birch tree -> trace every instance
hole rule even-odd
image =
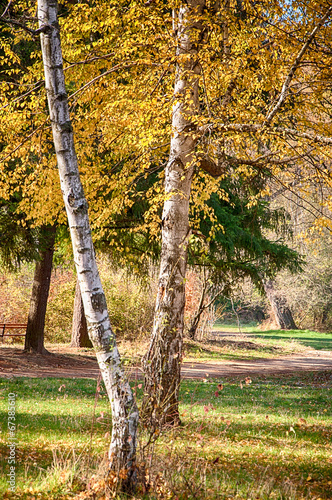
[[[89,223],[87,204],[80,179],[69,112],[63,69],[63,64],[57,15],[57,2],[53,0],[38,0],[38,16],[47,96],[54,143],[57,159],[62,192],[67,214],[73,248],[74,259],[87,321],[89,336],[95,349],[98,362],[112,409],[112,436],[109,451],[109,466],[112,471],[121,472],[124,488],[131,489],[135,479],[136,436],[138,421],[138,410],[128,381],[123,370],[119,353],[116,344],[116,340],[110,324],[105,297],[97,268]]]
[[[154,328],[149,349],[144,361],[146,394],[144,410],[150,421],[159,425],[178,422],[178,394],[182,348],[184,286],[187,257],[187,243],[190,232],[188,221],[188,207],[194,163],[214,177],[242,168],[249,181],[254,169],[289,165],[307,158],[308,153],[285,156],[275,146],[271,148],[270,136],[284,136],[290,143],[293,139],[330,144],[331,138],[284,125],[289,121],[294,123],[290,112],[284,106],[290,96],[295,74],[299,69],[311,44],[332,14],[332,7],[327,6],[314,21],[312,30],[304,35],[304,41],[288,69],[279,93],[267,105],[265,88],[261,93],[257,86],[253,93],[248,95],[248,108],[244,107],[242,97],[245,91],[245,83],[232,74],[225,93],[217,96],[213,109],[206,90],[206,117],[199,116],[198,85],[201,64],[198,59],[203,30],[202,22],[197,22],[193,14],[200,15],[205,7],[205,2],[186,2],[173,12],[175,23],[173,27],[178,43],[172,119],[172,132],[170,144],[170,155],[165,174],[165,200],[162,221],[162,246],[158,296],[156,304]],[[224,21],[222,25],[223,36],[224,70],[229,71],[231,53],[229,39],[230,6],[228,1],[223,12]],[[244,121],[254,107],[258,109],[254,123],[234,123],[234,104],[239,101],[243,107],[237,110]],[[252,78],[258,81],[265,78],[257,68],[260,62],[253,51],[247,62]],[[301,94],[300,117],[306,122],[305,93],[299,84]],[[255,47],[256,55],[264,50],[265,41],[261,39]],[[265,52],[273,66],[278,59]],[[197,154],[202,144],[205,148],[203,155]],[[236,23],[236,14],[242,14],[234,12],[232,21]],[[256,31],[249,23],[246,29]],[[253,149],[248,148],[248,142],[252,143]],[[282,127],[277,124],[282,117]],[[263,13],[258,5],[258,13]]]
[[[187,250],[190,233],[189,224],[189,202],[196,155],[195,149],[197,140],[195,119],[199,111],[199,49],[203,36],[203,25],[201,19],[205,1],[201,0],[191,0],[173,11],[173,29],[177,37],[177,60],[174,93],[174,103],[172,111],[172,133],[169,158],[165,174],[165,200],[162,217],[162,247],[158,291],[156,303],[154,325],[149,349],[144,359],[145,385],[145,398],[143,409],[146,416],[158,425],[166,423],[179,423],[178,398],[180,379],[180,361],[182,357],[182,340],[185,298],[185,283],[187,260]]]
[[[127,220],[131,208],[143,193],[134,189],[153,172],[155,177],[144,197],[145,205],[141,228],[130,226],[128,233],[146,232],[151,242],[159,244],[159,230],[163,225],[163,239],[169,242],[172,226],[181,227],[181,236],[174,235],[182,249],[178,251],[163,243],[161,279],[152,340],[146,360],[147,378],[153,366],[163,368],[164,375],[151,378],[152,395],[155,401],[174,398],[166,404],[176,416],[178,382],[174,383],[168,373],[178,376],[181,356],[181,309],[186,252],[190,231],[199,228],[199,220],[194,216],[192,207],[201,208],[201,216],[216,224],[216,216],[206,204],[212,193],[224,197],[216,176],[241,176],[249,185],[259,172],[290,187],[295,165],[306,171],[307,183],[312,182],[312,168],[307,168],[309,158],[322,181],[330,187],[329,166],[332,133],[330,117],[331,103],[327,86],[332,59],[329,49],[331,6],[312,0],[304,3],[275,0],[268,5],[258,2],[192,3],[176,3],[172,30],[170,11],[162,0],[141,3],[97,1],[92,4],[80,2],[66,5],[66,14],[61,18],[66,64],[65,71],[70,90],[70,103],[75,111],[75,137],[82,146],[77,151],[85,191],[91,207],[91,226],[102,236],[108,233],[113,239],[114,252],[119,250],[118,234],[111,224],[122,212]],[[24,198],[20,207],[40,224],[50,223],[52,218],[63,222],[61,194],[56,177],[41,86],[43,82],[39,60],[35,53],[24,73],[15,49],[18,40],[22,44],[22,24],[28,24],[29,33],[36,34],[33,11],[20,18],[8,36],[1,40],[8,69],[8,81],[1,83],[0,133],[4,146],[1,152],[0,197],[9,187],[21,190]],[[169,327],[163,326],[164,306],[171,312],[173,302],[177,334]],[[13,2],[0,19],[9,26],[20,7]],[[161,341],[161,354],[157,356],[157,342],[169,331],[171,341]],[[252,196],[249,202],[253,207],[259,198],[267,194],[263,191]],[[184,130],[176,130],[176,116],[184,122]],[[187,202],[189,206],[190,225],[182,209]],[[166,193],[161,193],[166,161]],[[183,87],[183,93],[174,90],[174,75],[177,85]],[[184,215],[183,221],[171,221],[172,216]],[[38,160],[31,169],[31,151]],[[165,265],[167,253],[171,256],[167,273]],[[14,187],[23,174],[26,182]],[[159,216],[165,201],[164,221]],[[162,391],[157,387],[161,376],[164,387]],[[177,167],[173,161],[177,154],[181,160]],[[209,238],[213,239],[216,231],[213,227]],[[176,254],[181,261],[175,269]],[[157,333],[158,323],[164,333]],[[18,75],[12,86],[13,73]],[[51,190],[55,196],[46,196]]]

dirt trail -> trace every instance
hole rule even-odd
[[[15,377],[45,377],[68,378],[97,378],[99,370],[94,354],[78,353],[76,349],[66,348],[64,355],[56,349],[51,356],[44,356],[31,354],[27,355],[23,353],[22,349],[6,347],[0,347],[0,377],[10,378]],[[332,370],[332,351],[306,351],[305,354],[280,357],[281,358],[234,361],[225,360],[213,363],[196,363],[184,362],[182,368],[182,377],[187,378],[205,378],[207,375],[212,378],[219,378],[225,376],[233,376],[253,374],[268,374],[303,371],[319,371]],[[131,378],[142,378],[140,367],[130,368]]]

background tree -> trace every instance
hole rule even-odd
[[[204,219],[204,213],[196,214],[196,218],[200,220],[199,230],[192,235],[189,247],[189,264],[205,268],[204,274],[202,292],[198,308],[192,319],[188,334],[193,339],[198,326],[200,316],[204,310],[222,295],[227,296],[231,293],[233,284],[249,277],[259,290],[263,293],[264,287],[261,276],[272,277],[282,269],[286,268],[292,273],[297,273],[301,271],[302,260],[295,250],[291,249],[287,244],[291,239],[290,216],[282,207],[274,208],[265,200],[259,199],[255,205],[248,206],[250,197],[255,191],[259,193],[263,188],[265,181],[264,176],[257,175],[250,185],[244,182],[242,178],[224,177],[220,184],[225,193],[224,200],[213,194],[206,204],[212,207],[217,219],[216,224],[215,235],[212,240],[208,237],[212,229],[212,221]]]
[[[52,267],[56,228],[55,226],[50,228],[45,227],[41,228],[33,228],[31,222],[26,220],[26,214],[19,213],[19,202],[17,198],[13,197],[8,200],[1,200],[0,215],[0,249],[1,263],[7,268],[12,269],[17,267],[23,262],[28,262],[35,261],[35,271],[30,303],[30,310],[28,316],[26,333],[25,338],[25,350],[28,352],[32,351],[41,354],[48,353],[44,347],[44,332],[46,311]]]
[[[92,344],[89,338],[83,303],[81,294],[80,290],[79,281],[76,281],[73,315],[72,327],[71,342],[71,347],[82,347],[91,348]]]
[[[48,228],[46,227],[42,228],[40,232],[42,240],[40,245],[39,256],[38,260],[36,261],[33,284],[25,338],[25,344],[24,349],[28,352],[35,352],[41,354],[49,354],[44,345],[44,335],[46,311],[50,285],[56,232],[56,226]]]

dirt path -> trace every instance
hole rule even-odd
[[[182,369],[182,374],[184,378],[198,378],[205,377],[207,373],[209,377],[217,378],[225,376],[235,375],[262,374],[270,374],[303,371],[319,371],[332,370],[332,351],[310,351],[300,356],[288,356],[270,359],[258,359],[246,361],[225,361],[218,363],[205,364],[203,363],[184,363]]]
[[[45,377],[68,378],[97,378],[99,372],[97,363],[93,353],[78,353],[76,349],[66,348],[64,355],[56,349],[51,356],[44,356],[31,354],[27,355],[23,353],[22,349],[6,347],[0,347],[0,377],[8,378],[15,377]],[[332,370],[332,351],[308,351],[304,354],[270,359],[261,359],[241,361],[232,361],[226,360],[214,363],[191,363],[185,362],[182,367],[182,374],[184,378],[205,378],[207,375],[212,378],[219,378],[225,376],[233,376],[253,374],[268,374],[303,371],[319,371]],[[142,373],[139,367],[130,369],[132,378],[142,378]]]

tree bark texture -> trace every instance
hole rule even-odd
[[[205,2],[201,0],[190,0],[173,13],[173,28],[177,38],[177,61],[174,92],[174,102],[172,112],[172,134],[170,146],[170,154],[165,174],[165,199],[162,217],[162,239],[161,260],[153,330],[149,348],[143,360],[145,379],[145,396],[142,407],[144,418],[154,425],[174,424],[179,423],[178,400],[182,351],[185,293],[185,282],[189,233],[189,202],[192,178],[194,171],[196,138],[194,118],[199,111],[199,98],[198,94],[200,67],[198,60],[198,50],[203,30],[201,22],[196,19],[202,13]]]
[[[92,346],[88,333],[87,324],[85,316],[83,303],[81,295],[79,282],[78,279],[76,283],[74,303],[73,317],[72,330],[71,343],[71,347],[80,347],[91,348]]]
[[[275,288],[274,284],[272,280],[263,280],[263,284],[266,295],[271,305],[272,310],[277,324],[280,329],[289,330],[294,329],[298,329],[293,318],[291,311],[288,306],[286,298],[281,295]]]
[[[109,463],[110,473],[121,471],[123,489],[131,489],[135,481],[136,473],[135,461],[136,453],[136,439],[139,414],[128,380],[123,369],[114,334],[111,327],[106,302],[97,267],[88,216],[88,208],[79,174],[64,78],[63,63],[57,14],[57,2],[53,0],[38,0],[38,15],[41,34],[41,43],[47,96],[54,143],[56,153],[62,192],[67,214],[73,248],[74,259],[82,297],[89,335],[94,348],[110,402],[112,411],[112,434],[109,452]]]
[[[49,354],[44,345],[44,334],[45,320],[51,277],[56,227],[54,226],[44,230],[46,242],[45,247],[40,253],[40,259],[36,262],[28,319],[25,340],[25,351],[29,352],[33,352],[41,354]]]

